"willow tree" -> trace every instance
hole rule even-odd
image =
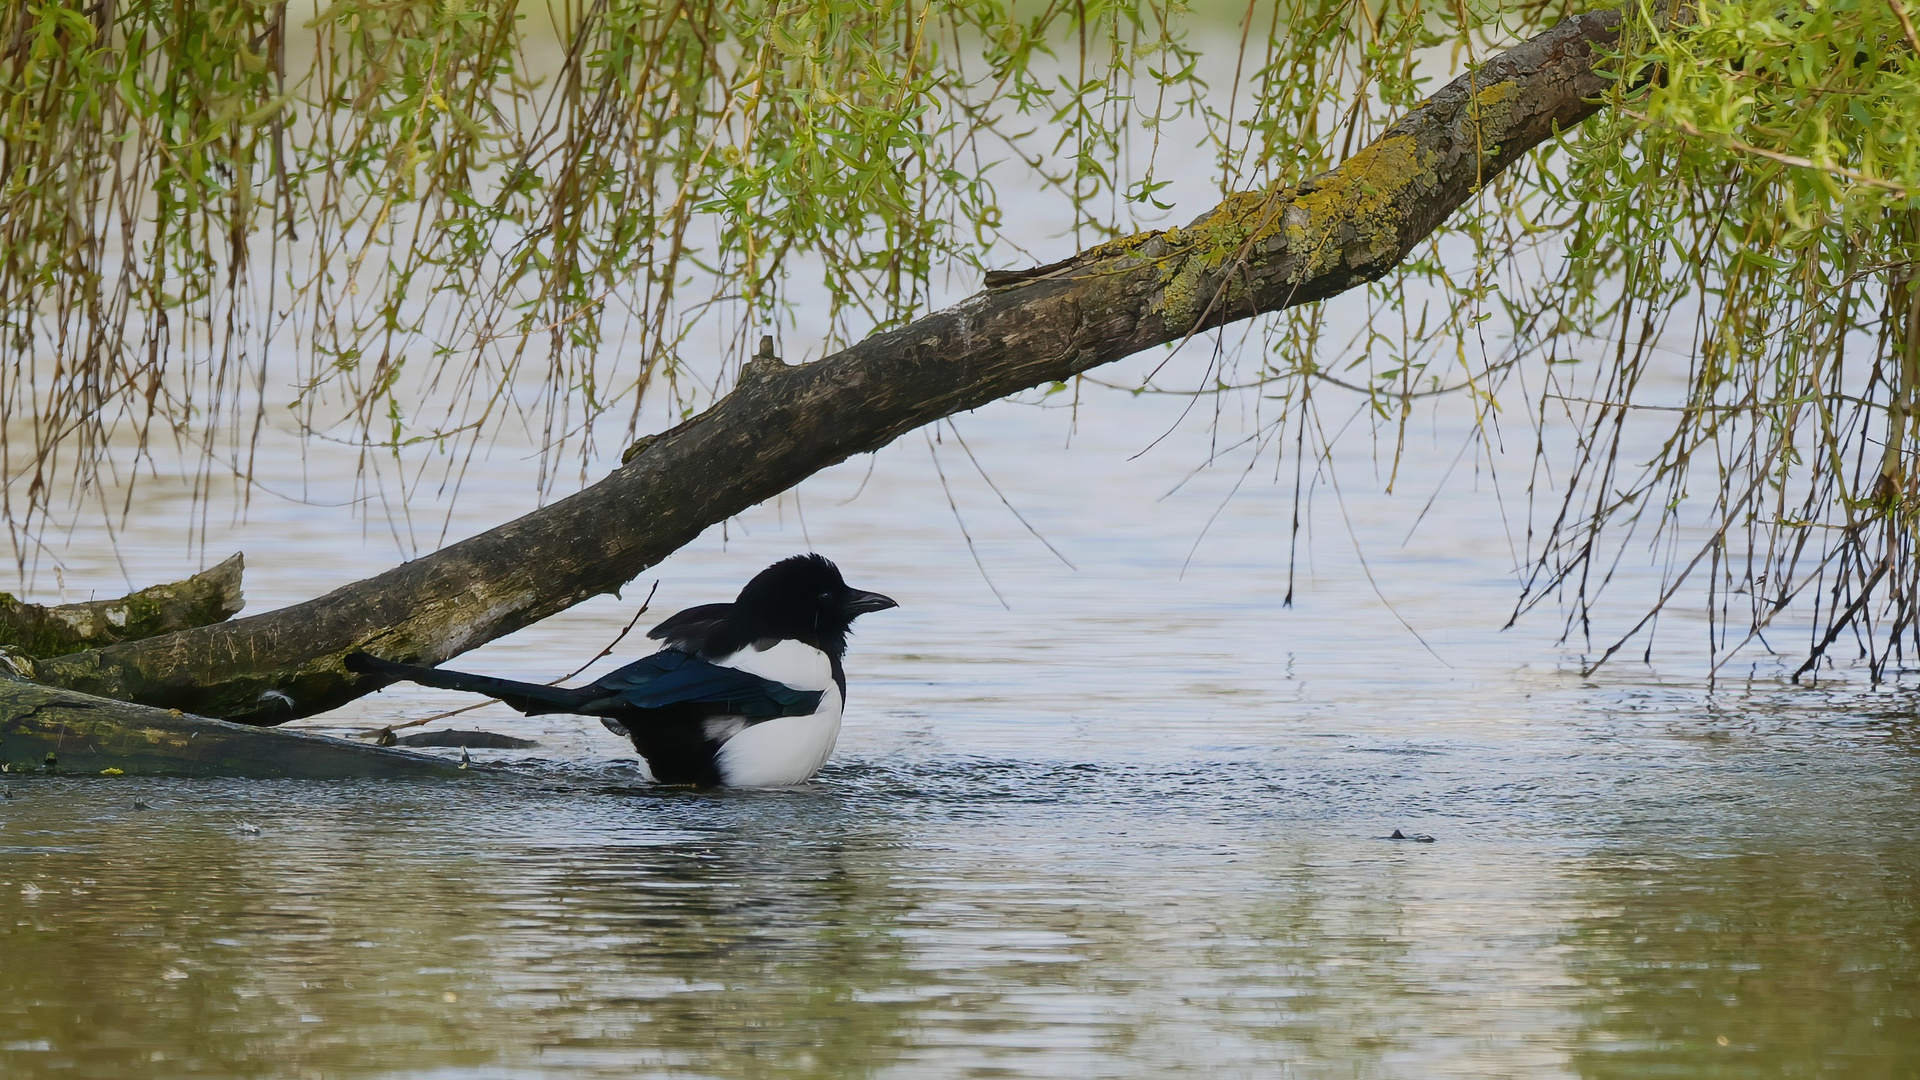
[[[1877,660],[1920,638],[1914,518],[1920,510],[1920,295],[1911,272],[1920,243],[1920,42],[1902,0],[1813,5],[1678,3],[1585,12],[1546,2],[1505,9],[1296,0],[1196,13],[1175,2],[562,3],[534,10],[507,0],[343,0],[306,11],[262,0],[11,4],[0,19],[4,194],[0,267],[7,524],[24,560],[56,500],[95,494],[166,436],[243,475],[268,413],[382,456],[431,442],[454,477],[497,424],[529,424],[554,487],[603,442],[642,438],[614,478],[622,498],[653,500],[587,549],[574,580],[543,595],[488,562],[540,532],[538,522],[444,561],[302,614],[302,628],[340,624],[334,636],[212,628],[91,650],[38,665],[42,679],[95,692],[268,723],[364,692],[337,664],[350,647],[436,661],[626,580],[716,519],[954,409],[1247,317],[1258,329],[1188,348],[1145,387],[1258,393],[1270,402],[1263,443],[1304,462],[1325,451],[1313,411],[1332,394],[1367,402],[1389,440],[1423,397],[1456,394],[1490,416],[1506,395],[1580,433],[1564,461],[1543,441],[1521,608],[1559,596],[1581,627],[1613,561],[1696,506],[1709,525],[1675,563],[1660,604],[1691,587],[1723,607],[1737,593],[1755,633],[1799,599],[1818,606],[1816,653],[1853,625]],[[773,420],[813,456],[739,480],[658,466],[709,460],[741,415]],[[1047,192],[1078,254],[1028,250],[1002,231],[1001,186],[1018,180]],[[1167,207],[1160,162],[1200,151],[1214,156],[1218,206]],[[1315,300],[1354,288],[1375,316],[1362,340],[1333,340]],[[1017,321],[1042,308],[1074,326],[1008,330],[976,356],[965,351],[983,314]],[[989,292],[956,310],[930,312],[941,281],[981,272]],[[1622,458],[1624,431],[1653,421],[1670,430],[1652,461]],[[638,431],[641,402],[665,398],[687,422],[665,434]],[[800,273],[828,283],[828,311],[797,311],[789,283]],[[842,436],[849,379],[883,417]],[[763,334],[818,364],[749,361]],[[1198,148],[1167,141],[1177,115],[1204,133]],[[957,349],[969,368],[957,383],[935,369]],[[425,606],[443,615],[430,631],[400,617]],[[1646,376],[1681,371],[1679,392]]]

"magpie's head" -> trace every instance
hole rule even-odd
[[[785,558],[760,572],[743,588],[734,604],[735,616],[750,620],[762,635],[805,640],[834,654],[844,651],[846,633],[857,616],[898,606],[892,598],[847,586],[835,564],[816,553]]]

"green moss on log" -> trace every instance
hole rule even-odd
[[[473,771],[439,757],[370,746],[312,734],[265,729],[117,701],[29,683],[0,679],[0,769],[10,773],[50,773],[97,776],[166,775],[317,779],[469,776]]]

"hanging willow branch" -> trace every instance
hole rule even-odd
[[[1058,5],[1031,14],[992,4],[887,0],[817,4],[476,0],[329,0],[307,21],[283,0],[103,0],[0,6],[0,410],[34,422],[0,430],[3,516],[19,558],[63,496],[129,482],[140,460],[175,438],[246,477],[265,421],[350,440],[387,455],[422,441],[439,444],[451,475],[505,423],[521,423],[545,456],[542,486],[554,485],[565,452],[590,460],[596,423],[609,413],[630,439],[644,393],[658,379],[689,409],[720,372],[683,365],[682,340],[700,326],[745,342],[745,325],[783,319],[783,277],[799,262],[824,263],[831,345],[924,313],[935,269],[976,260],[1000,213],[986,173],[997,156],[1050,161],[1045,181],[1065,196],[1072,226],[1092,228],[1095,199],[1121,182],[1115,131],[1137,122],[1129,85],[1134,64],[1185,73],[1167,85],[1201,87],[1166,0],[1140,5]],[[1076,40],[1085,77],[1066,87],[1039,70],[1055,45]],[[1055,114],[1058,144],[1035,136],[1025,114]]]
[[[565,0],[536,12],[513,0],[332,0],[304,21],[273,0],[100,0],[0,6],[0,424],[1,519],[22,565],[56,510],[92,498],[112,517],[134,512],[119,490],[170,445],[198,471],[248,474],[262,429],[279,423],[457,477],[505,423],[520,423],[542,455],[544,491],[575,461],[580,483],[609,422],[634,435],[642,403],[665,389],[680,417],[714,402],[761,333],[798,330],[824,354],[925,317],[938,273],[969,274],[1026,239],[1005,234],[995,183],[1033,181],[1085,258],[992,282],[1040,287],[1097,259],[1147,257],[1174,267],[1159,318],[1181,336],[1233,314],[1287,309],[1261,325],[1262,349],[1220,351],[1199,392],[1240,384],[1300,416],[1315,386],[1355,387],[1391,429],[1423,395],[1462,388],[1490,431],[1506,375],[1524,371],[1541,421],[1575,433],[1567,459],[1540,443],[1522,608],[1559,601],[1579,636],[1616,565],[1651,548],[1704,587],[1716,652],[1760,636],[1800,598],[1817,598],[1806,642],[1824,653],[1850,624],[1877,670],[1920,641],[1920,228],[1920,57],[1905,4],[1625,3],[1600,99],[1606,116],[1526,162],[1516,139],[1476,146],[1479,199],[1414,205],[1397,225],[1431,242],[1403,248],[1385,233],[1338,234],[1322,211],[1344,200],[1394,214],[1404,191],[1376,181],[1426,168],[1381,138],[1388,118],[1420,106],[1434,56],[1471,69],[1469,108],[1486,133],[1516,107],[1484,73],[1499,46],[1540,32],[1569,7],[1546,0],[1489,6],[1294,0],[1245,7],[1234,52],[1200,49],[1181,2],[1034,4],[978,0],[820,0],[808,3]],[[1193,227],[1140,238],[1166,192],[1156,162],[1195,151],[1168,134],[1189,116],[1230,200]],[[1364,331],[1330,346],[1305,278],[1272,295],[1262,245],[1295,233],[1327,238],[1307,259],[1314,282],[1363,283]],[[792,274],[826,285],[825,311],[794,311]]]
[[[259,724],[277,723],[329,709],[381,685],[343,670],[342,657],[360,649],[393,659],[437,663],[629,581],[709,527],[855,454],[872,451],[924,424],[1205,329],[1334,295],[1387,273],[1487,181],[1535,145],[1592,114],[1605,79],[1593,68],[1597,50],[1613,40],[1619,17],[1604,13],[1570,19],[1446,86],[1338,169],[1293,187],[1234,195],[1186,227],[1145,233],[1099,245],[1062,264],[994,277],[994,287],[954,308],[877,335],[813,364],[789,366],[767,356],[748,365],[725,400],[672,430],[645,441],[614,474],[581,492],[506,525],[306,603],[234,622],[65,657],[40,665],[41,679],[84,692]]]

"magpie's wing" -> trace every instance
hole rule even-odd
[[[666,641],[670,647],[691,653],[702,652],[712,631],[730,615],[734,606],[730,603],[712,603],[700,605],[680,611],[651,629],[647,635],[650,639]]]
[[[603,695],[579,711],[592,712],[623,708],[655,709],[686,703],[712,704],[726,713],[756,720],[809,714],[817,710],[824,691],[802,691],[753,674],[721,666],[671,648],[654,654],[606,675],[590,686]]]

